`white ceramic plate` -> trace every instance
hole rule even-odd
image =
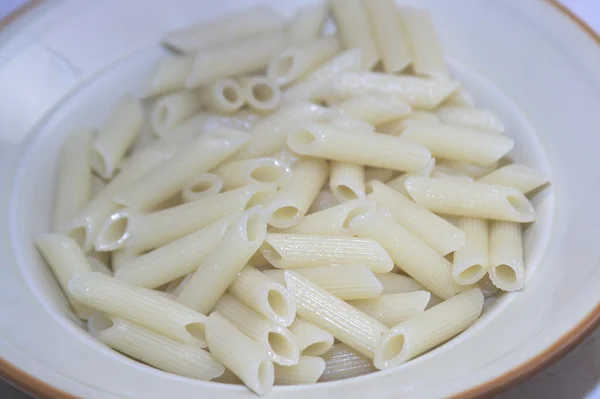
[[[600,164],[597,154],[600,144],[600,39],[585,31],[554,3],[545,1],[415,0],[415,4],[430,8],[453,72],[484,107],[490,108],[502,118],[516,143],[512,156],[552,176],[553,185],[534,199],[540,218],[526,233],[527,284],[524,291],[506,295],[488,306],[483,317],[465,333],[433,351],[398,368],[349,380],[302,387],[276,387],[269,398],[402,398],[473,397],[495,391],[534,372],[565,352],[600,322],[600,214],[597,210],[600,193]],[[314,1],[204,0],[111,0],[91,2],[73,1],[41,2],[2,31],[0,38],[0,249],[3,264],[0,275],[0,368],[6,377],[40,396],[98,398],[248,398],[254,396],[242,387],[196,381],[167,374],[125,358],[91,339],[69,312],[60,291],[31,244],[31,236],[48,229],[58,151],[67,131],[79,125],[98,125],[116,98],[126,91],[138,93],[153,62],[165,53],[156,44],[164,31],[264,2],[290,16],[296,6]]]

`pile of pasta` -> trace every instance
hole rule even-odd
[[[125,355],[167,372],[198,379],[243,384],[262,396],[276,384],[305,384],[342,379],[398,366],[459,334],[479,318],[486,295],[522,289],[524,280],[522,225],[535,220],[535,211],[527,196],[549,181],[545,176],[524,165],[504,162],[514,143],[492,111],[476,108],[469,93],[450,77],[427,11],[396,7],[393,1],[330,0],[328,4],[300,9],[289,22],[273,10],[258,7],[166,34],[164,44],[178,52],[160,62],[141,99],[125,95],[99,130],[79,129],[67,139],[60,159],[53,232],[39,236],[35,242],[79,318],[86,320],[90,334]],[[330,9],[339,34],[320,36]]]

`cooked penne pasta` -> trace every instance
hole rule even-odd
[[[346,116],[336,116],[328,121],[326,122],[333,127],[344,129],[353,129],[361,131],[375,132],[375,126],[362,120]]]
[[[48,265],[57,282],[67,297],[72,309],[76,316],[83,319],[87,319],[94,311],[86,306],[69,293],[68,284],[72,277],[80,273],[91,272],[92,267],[78,245],[73,239],[58,233],[45,233],[36,238],[35,244],[40,253]]]
[[[321,356],[330,350],[334,343],[334,338],[331,334],[311,323],[300,317],[296,317],[289,329],[296,339],[299,349],[301,355],[306,356]]]
[[[340,49],[340,44],[336,36],[330,36],[317,39],[311,43],[306,44],[289,48],[276,55],[269,63],[266,70],[266,77],[279,86],[285,86],[302,79],[306,77],[317,67],[338,53]]]
[[[101,273],[112,277],[113,275],[111,268],[109,267],[111,259],[110,258],[110,253],[102,252],[97,252],[93,251],[90,255],[87,256],[87,260],[91,267],[91,271]],[[107,255],[103,260],[101,256],[97,256],[100,254]]]
[[[285,90],[283,97],[284,101],[292,103],[298,101],[312,101],[323,85],[327,83],[332,77],[339,73],[346,72],[358,72],[361,67],[362,51],[357,48],[353,48],[342,52],[316,69],[311,75],[304,80]]]
[[[382,338],[388,331],[387,327],[374,319],[339,299],[298,274],[288,270],[285,273],[285,278],[288,289],[296,300],[298,315],[328,332],[338,339],[364,355],[368,357],[373,357],[376,349],[380,344]]]
[[[222,180],[224,189],[228,190],[253,184],[262,183],[270,183],[280,187],[287,183],[292,177],[292,169],[282,161],[274,158],[253,158],[255,159],[229,161],[216,168],[213,172]]]
[[[234,113],[243,107],[246,101],[246,97],[242,85],[236,80],[229,78],[224,78],[208,83],[198,90],[198,96],[201,104],[210,110],[226,114]]]
[[[150,212],[157,212],[175,207],[183,204],[181,194],[181,192],[176,192],[173,196],[162,202],[152,207],[149,211]]]
[[[461,173],[451,168],[446,167],[446,165],[437,165],[432,171],[430,175],[431,178],[462,182],[466,182],[470,183],[475,182],[473,178],[467,175]]]
[[[442,165],[450,168],[458,172],[476,179],[489,173],[498,168],[499,162],[495,162],[491,164],[486,166],[482,166],[460,161],[455,161],[442,159],[437,162],[438,165]]]
[[[259,343],[274,363],[286,366],[291,366],[297,364],[300,356],[299,348],[295,338],[291,332],[285,328],[263,317],[247,307],[231,295],[223,294],[216,303],[213,310],[220,314],[246,335]]]
[[[505,136],[467,127],[419,121],[407,121],[405,129],[401,137],[420,143],[429,149],[433,156],[442,158],[471,163],[478,165],[485,166],[492,164],[507,154],[514,147],[514,140]]]
[[[392,328],[376,351],[375,355],[374,364],[378,369],[385,369],[399,365],[429,350],[462,332],[476,321],[482,312],[484,297],[479,289],[473,289],[461,293],[422,313],[412,317]]]
[[[131,159],[133,155],[145,150],[167,144],[165,143],[160,143],[152,128],[149,125],[150,112],[144,109],[144,116],[140,133],[137,135],[132,143],[117,170],[120,171],[124,165]],[[142,105],[147,107],[149,101],[140,100]]]
[[[176,298],[176,296],[175,295],[171,293],[165,292],[161,290],[164,287],[160,287],[155,290],[152,290],[154,293],[163,297],[171,300],[175,300]]]
[[[333,381],[355,377],[377,371],[373,364],[373,360],[356,351],[344,343],[336,343],[323,357],[325,364],[325,369],[319,381],[322,382]]]
[[[458,226],[458,224],[460,217],[458,216],[448,215],[440,214],[440,216],[444,218],[447,221],[455,226]],[[453,254],[449,254],[445,256],[447,259],[451,259],[453,256]]]
[[[102,179],[97,176],[92,174],[91,177],[91,192],[90,199],[94,198],[103,190],[106,185],[103,179]],[[57,186],[61,185],[58,182],[60,179],[60,169],[59,171],[59,176],[57,179]],[[69,181],[74,182],[78,179],[76,178],[70,178]],[[84,203],[84,207],[89,201],[89,200]],[[60,188],[57,187],[57,192]],[[90,144],[91,146],[91,139]],[[91,173],[91,167],[90,170]],[[58,196],[58,191],[57,194]]]
[[[436,213],[487,219],[495,219],[525,223],[534,221],[536,214],[532,205],[522,192],[515,188],[478,183],[461,182],[412,176],[406,180],[406,188],[415,202]]]
[[[382,295],[386,295],[404,293],[408,293],[418,291],[424,291],[425,289],[423,286],[410,277],[397,274],[393,272],[389,273],[381,274],[376,274],[376,277],[382,285],[383,289]]]
[[[444,179],[450,180],[455,179],[458,181],[474,182],[474,178],[467,174],[461,171],[456,169],[449,165],[442,163],[436,164],[428,177]]]
[[[343,300],[362,299],[375,298],[382,294],[382,286],[369,268],[363,265],[345,265],[341,266],[332,266],[304,267],[293,270],[333,295]],[[267,276],[281,282],[284,277],[284,270],[265,270],[263,273]]]
[[[266,219],[263,207],[257,206],[246,211],[234,221],[222,240],[206,258],[194,273],[177,298],[177,301],[202,313],[208,313],[219,298],[226,290],[262,243],[266,234]],[[235,251],[230,250],[235,247]]]
[[[131,97],[127,96],[120,100],[111,112],[106,122],[93,141],[90,162],[94,172],[104,179],[111,179],[122,160],[127,150],[133,142],[136,136],[141,131],[143,116],[143,110],[139,101]]]
[[[244,75],[258,71],[266,67],[273,56],[279,52],[285,45],[286,37],[282,31],[272,31],[274,32],[263,33],[241,38],[233,42],[199,52],[195,57],[192,69],[186,80],[186,88],[193,88],[220,79],[238,75]]]
[[[328,169],[326,163],[318,159],[305,158],[296,163],[293,168],[291,178],[281,189],[271,201],[267,207],[268,221],[269,225],[279,228],[287,228],[299,223],[306,214],[310,206],[326,182]]]
[[[329,186],[332,194],[339,203],[347,202],[348,201],[365,197],[365,171],[363,166],[358,164],[343,162],[331,162]]]
[[[181,196],[184,203],[195,201],[202,198],[216,195],[220,193],[223,188],[223,182],[220,177],[212,173],[199,173],[188,181],[181,192]]]
[[[459,89],[454,92],[444,101],[444,105],[458,106],[469,107],[475,107],[475,101],[473,97],[464,87],[460,87]]]
[[[397,12],[401,24],[405,30],[411,55],[413,72],[418,75],[423,75],[438,79],[445,79],[449,78],[449,74],[440,44],[439,43],[433,22],[428,11],[410,7],[400,7]]]
[[[417,111],[413,110],[412,112],[398,119],[393,120],[386,123],[380,124],[377,127],[378,132],[399,136],[405,130],[407,121],[416,120],[424,121],[434,123],[439,123],[439,119],[433,112],[427,111]]]
[[[224,16],[203,16],[198,23],[165,34],[160,42],[175,55],[155,57],[157,66],[136,97],[124,96],[109,113],[99,134],[80,128],[65,141],[60,161],[51,232],[34,241],[65,295],[64,308],[69,305],[75,316],[87,321],[89,333],[109,347],[141,363],[186,378],[246,386],[260,396],[269,393],[274,385],[301,385],[350,378],[401,365],[461,333],[480,317],[486,297],[524,288],[523,223],[535,222],[536,212],[530,199],[550,181],[547,176],[522,164],[510,164],[515,140],[508,136],[495,108],[476,107],[472,94],[452,77],[434,23],[435,13],[397,4],[395,0],[323,0],[283,13],[260,5]]]
[[[515,141],[507,135],[495,108],[476,107],[471,93],[452,77],[434,23],[435,13],[396,4],[395,0],[324,0],[285,13],[259,5],[225,16],[204,15],[198,23],[165,34],[161,43],[177,55],[155,57],[157,66],[136,97],[125,96],[110,110],[100,133],[81,127],[65,140],[59,166],[51,233],[36,237],[34,242],[65,295],[61,308],[75,321],[87,320],[89,333],[113,349],[142,363],[182,377],[246,386],[259,395],[266,395],[274,385],[299,385],[350,378],[397,366],[445,342],[473,324],[482,313],[484,297],[524,288],[523,224],[535,221],[536,213],[530,198],[549,182],[548,177],[522,164],[510,164]]]
[[[431,158],[431,154],[426,148],[419,144],[396,137],[370,132],[364,132],[348,129],[334,128],[325,124],[309,123],[304,128],[290,133],[287,142],[288,147],[293,151],[302,155],[329,159],[344,162],[353,162],[358,164],[392,169],[402,171],[411,171],[421,169]]]
[[[224,371],[224,366],[206,351],[199,348],[183,344],[123,318],[103,315],[97,312],[88,321],[88,329],[90,334],[108,346],[128,356],[160,369],[178,375],[208,381],[222,375]]]
[[[321,211],[332,207],[340,203],[335,197],[329,189],[323,189],[317,196],[309,208],[307,214],[309,215],[313,213]]]
[[[241,110],[236,115],[224,115],[212,112],[201,112],[181,124],[169,132],[164,132],[160,137],[163,142],[189,145],[189,141],[197,137],[202,133],[212,132],[218,129],[225,128],[229,128],[243,130],[248,130],[260,121],[261,117],[254,112]]]
[[[272,158],[274,158],[284,163],[291,169],[302,157],[292,151],[284,145],[281,149],[270,156]]]
[[[61,225],[76,215],[79,211],[83,209],[92,196],[92,177],[90,156],[93,133],[90,129],[77,129],[68,136],[61,150],[57,175],[56,191],[54,201],[53,230],[60,230]]]
[[[458,226],[465,233],[466,239],[465,245],[457,249],[454,254],[453,261],[452,275],[454,279],[458,284],[465,285],[473,284],[477,282],[486,275],[489,266],[488,249],[488,221],[483,219],[465,217],[460,219]]]
[[[415,108],[429,110],[436,107],[461,86],[458,82],[450,80],[435,80],[406,75],[389,75],[372,72],[344,72],[337,74],[327,81],[315,95],[315,99],[337,100],[359,95],[376,94],[384,94],[395,95],[403,99]]]
[[[124,166],[120,173],[107,184],[99,194],[95,197],[80,211],[70,220],[61,225],[60,231],[76,240],[85,252],[92,250],[95,241],[104,223],[110,218],[111,214],[117,211],[121,207],[113,201],[114,194],[128,187],[166,160],[173,152],[169,150],[162,149],[144,151],[132,158],[128,165]]]
[[[324,120],[337,112],[308,102],[299,102],[284,106],[258,123],[250,129],[252,136],[248,142],[236,155],[237,159],[259,158],[260,157],[270,156],[276,152],[280,151],[285,144],[288,134],[307,122]]]
[[[181,284],[188,276],[192,276],[189,273],[188,275],[175,279],[168,283],[164,289],[164,292],[172,294]]]
[[[183,277],[172,281],[167,287],[166,292],[172,294],[175,298],[179,295],[181,291],[190,279],[192,277],[192,273],[189,274]]]
[[[193,58],[184,56],[174,56],[159,61],[156,68],[143,91],[143,97],[149,97],[161,95],[184,89],[187,77],[192,70],[193,62]]]
[[[450,180],[464,182],[468,182],[472,183],[475,180],[470,176],[469,176],[443,164],[439,165],[436,165],[432,171],[429,177],[440,179]]]
[[[364,181],[367,182],[374,180],[382,182],[387,182],[393,177],[396,172],[390,169],[370,167],[365,167],[365,177]]]
[[[166,162],[159,168],[155,169],[130,187],[116,194],[114,198],[117,203],[141,211],[145,211],[167,199],[182,189],[190,178],[201,172],[206,172],[219,164],[232,155],[251,138],[245,133],[231,129],[222,128],[207,135],[203,135],[197,139],[188,147],[183,149],[171,159]]]
[[[398,73],[408,68],[412,64],[412,59],[408,45],[408,41],[402,21],[398,19],[397,10],[394,0],[379,0],[375,1],[364,1],[363,3],[377,47],[378,54],[381,59],[384,70],[389,73]]]
[[[283,327],[287,327],[291,325],[295,317],[296,311],[295,303],[286,290],[285,285],[275,282],[264,274],[253,267],[249,266],[245,266],[228,288],[228,292],[249,308],[271,321]]]
[[[171,242],[151,252],[124,261],[115,272],[115,278],[140,287],[151,288],[156,288],[195,271],[210,252],[223,238],[231,224],[233,217],[228,217],[205,228]]]
[[[316,5],[299,8],[293,16],[287,33],[288,37],[288,42],[292,45],[302,45],[310,43],[317,39],[322,29],[327,17],[327,8],[325,4],[318,4]]]
[[[248,265],[253,267],[257,269],[260,273],[261,272],[272,270],[275,270],[274,266],[273,268],[265,259],[263,264],[258,264],[261,263],[257,260],[259,255],[261,256],[259,257],[264,259],[259,249],[248,262]]]
[[[450,298],[459,291],[458,285],[453,281],[451,273],[451,264],[438,253],[405,228],[394,221],[391,216],[378,212],[358,216],[351,220],[350,225],[360,236],[370,238],[376,241],[388,252],[395,264],[434,294],[444,299]]]
[[[286,285],[285,278],[285,270],[273,268],[269,269],[261,270],[261,274],[262,273],[270,279],[284,286]]]
[[[217,382],[225,384],[244,385],[244,382],[232,372],[229,369],[225,368],[224,374],[212,381]]]
[[[362,54],[362,60],[361,65],[362,69],[367,70],[375,66],[379,60],[379,56],[376,43],[372,33],[368,18],[366,14],[364,5],[361,0],[329,0],[328,3],[336,23],[337,28],[344,46],[347,49],[359,48]]]
[[[241,83],[242,94],[248,106],[258,112],[270,112],[275,110],[279,107],[282,100],[282,93],[278,86],[272,81],[266,77],[262,76],[253,76],[240,79]]]
[[[124,247],[133,254],[138,254],[150,249],[156,248],[192,233],[217,221],[226,216],[242,211],[256,205],[260,205],[269,201],[276,191],[276,186],[269,184],[257,184],[240,188],[184,204],[176,207],[153,213],[141,214],[130,209],[121,210],[112,215],[110,220],[104,225],[96,241],[96,248],[100,250],[113,250],[120,247]]]
[[[374,318],[390,328],[411,317],[424,311],[428,304],[431,296],[430,292],[424,291],[417,291],[409,293],[402,293],[387,295],[382,295],[377,298],[369,299],[352,300],[347,302],[351,305]]]
[[[125,262],[135,259],[136,255],[128,251],[122,249],[118,249],[111,252],[98,252],[101,253],[105,253],[110,255],[111,263],[111,267],[114,275],[122,266]]]
[[[289,385],[312,384],[317,382],[325,370],[325,362],[321,357],[307,356],[301,356],[297,365],[287,367],[278,365],[274,365],[275,380],[275,384],[280,385]]]
[[[471,107],[457,106],[450,106],[446,105],[438,108],[436,111],[437,116],[442,123],[447,124],[465,126],[497,133],[504,133],[504,126],[497,116],[490,111],[485,109],[480,109]]]
[[[246,9],[242,11],[208,21],[204,21],[184,28],[167,33],[161,42],[169,47],[184,53],[194,53],[201,49],[208,49],[224,45],[229,42],[239,40],[255,34],[267,32],[275,34],[283,30],[287,20],[281,15],[268,7],[259,6]]]
[[[383,289],[382,295],[386,295],[404,293],[409,293],[417,291],[427,291],[427,289],[410,277],[391,272],[392,273],[376,274],[376,277],[382,285]],[[440,298],[432,294],[427,307],[432,307],[443,301]]]
[[[230,127],[244,130],[248,130],[254,126],[263,119],[263,115],[258,113],[251,109],[243,109],[233,115],[225,116],[218,114],[214,114],[221,119],[221,124],[225,124]]]
[[[371,95],[358,96],[339,102],[332,103],[331,107],[338,110],[344,116],[362,120],[374,125],[385,123],[402,117],[409,114],[412,110],[411,106],[403,100],[394,95],[370,94]]]
[[[163,296],[159,295],[153,290],[137,287],[100,273],[91,272],[77,274],[68,282],[68,290],[72,296],[82,303],[101,312],[124,318],[184,344],[196,347],[206,347],[205,328],[206,316]]]
[[[366,198],[373,201],[381,208],[389,211],[396,221],[408,229],[428,245],[443,255],[453,252],[465,245],[465,233],[460,229],[423,207],[417,204],[381,182],[375,181],[371,181],[368,185],[368,191],[372,191]]]
[[[549,181],[548,177],[524,165],[518,164],[509,164],[479,178],[476,182],[503,186],[514,187],[527,194],[548,183]]]
[[[354,231],[348,226],[351,219],[361,214],[370,212],[375,209],[375,203],[364,200],[354,200],[325,209],[306,216],[299,224],[286,229],[280,229],[276,231],[279,233],[313,235],[336,236],[351,236],[355,235]]]
[[[489,254],[489,276],[493,284],[500,289],[504,291],[515,291],[523,288],[525,278],[524,269],[522,228],[520,224],[512,222],[494,221],[490,223]]]
[[[393,267],[393,262],[382,246],[375,241],[370,239],[349,237],[339,237],[292,234],[271,234],[267,235],[262,247],[263,255],[272,265],[278,268],[298,268],[335,265],[346,265],[363,264],[370,268],[374,273],[385,273],[391,271]]]
[[[237,329],[230,321],[217,312],[213,312],[208,318],[206,326],[206,337],[211,354],[220,361],[231,371],[244,382],[246,386],[259,395],[265,395],[271,391],[274,380],[273,364],[265,350],[256,342]]]
[[[248,262],[248,265],[261,270],[271,269],[273,268],[269,263],[264,257],[261,250],[259,248],[253,255]]]
[[[413,172],[408,172],[404,173],[397,177],[387,182],[386,181],[386,185],[405,196],[410,197],[405,185],[405,182],[409,177],[414,176],[429,177],[431,174],[436,164],[436,159],[432,158],[423,168],[417,171]]]
[[[183,122],[171,130],[165,131],[152,131],[157,136],[158,140],[155,144],[157,146],[164,144],[171,144],[179,147],[184,145],[189,146],[190,142],[205,132],[210,132],[218,128],[227,127],[230,116],[226,116],[210,112],[199,112],[199,113]]]
[[[478,286],[486,298],[494,295],[499,292],[499,288],[494,285],[491,280],[488,272],[477,284]]]
[[[153,130],[158,137],[163,136],[180,124],[191,117],[199,111],[201,104],[197,93],[191,91],[183,90],[165,96],[158,99],[153,106],[150,115],[150,123]]]

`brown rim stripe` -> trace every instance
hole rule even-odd
[[[5,17],[4,19],[0,20],[0,30],[5,29],[8,25],[16,20],[24,14],[37,6],[45,0],[29,0],[27,3],[19,7]]]
[[[519,366],[496,378],[452,396],[447,399],[475,399],[491,397],[517,385],[525,380],[534,376],[550,366],[566,355],[587,337],[593,333],[600,325],[600,305],[597,305],[583,320],[557,341],[547,348],[542,352]]]
[[[566,334],[545,350],[525,363],[494,379],[462,392],[448,399],[468,399],[490,397],[514,386],[540,372],[563,357],[585,338],[593,333],[600,325],[600,303],[589,314]],[[0,357],[0,376],[20,389],[42,399],[83,399],[72,395],[44,382],[16,367]],[[563,5],[556,0],[544,0],[569,18],[577,25],[586,32],[600,45],[600,35]],[[17,9],[0,21],[0,30],[4,29],[11,23],[32,9],[41,4],[44,0],[32,0]]]

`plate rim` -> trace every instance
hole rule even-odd
[[[451,396],[448,399],[468,399],[489,397],[503,392],[536,375],[562,358],[600,327],[600,304],[597,304],[588,314],[566,333],[545,349],[525,362],[495,378]],[[26,372],[0,357],[0,377],[25,392],[44,399],[84,399],[62,390]],[[600,33],[593,29],[558,0],[539,0],[548,4],[567,17],[571,22],[590,36],[600,48]],[[24,4],[18,7],[2,19],[0,19],[0,31],[4,30],[28,13],[43,4],[47,0],[29,0]]]

